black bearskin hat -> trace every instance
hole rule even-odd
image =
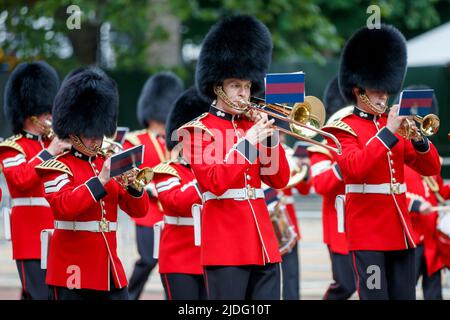
[[[269,68],[273,46],[270,32],[264,24],[252,16],[241,15],[224,18],[213,26],[211,28],[203,41],[202,47],[196,69],[196,84],[199,92],[211,101],[215,99],[216,95],[213,90],[214,86],[222,83],[225,79],[230,78],[244,79],[252,81],[251,93],[255,95],[264,90],[264,78]]]
[[[148,126],[148,121],[152,120],[165,123],[171,107],[180,94],[183,92],[183,84],[180,78],[171,72],[160,72],[150,77],[146,82],[143,87],[138,101],[137,116],[139,122],[141,126],[146,127]]]
[[[344,47],[340,62],[339,79],[339,86],[342,94],[349,102],[354,103],[356,99],[352,91],[353,87],[385,91],[391,94],[396,94],[401,88],[406,73],[407,57],[406,40],[399,30],[392,26],[388,25],[381,25],[381,29],[369,29],[366,27],[362,28],[352,35]]]
[[[18,65],[11,74],[6,83],[4,98],[4,108],[5,116],[11,124],[13,132],[16,134],[20,133],[23,128],[24,121],[31,116],[37,116],[47,113],[51,113],[54,99],[58,91],[59,83],[59,77],[56,71],[50,65],[43,61],[29,63],[25,62]]]
[[[109,137],[114,135],[116,130],[118,114],[118,92],[116,83],[101,70],[97,68],[89,68],[72,76],[64,81],[55,99],[53,110],[53,127],[55,132],[59,138],[64,139],[68,138],[71,134],[79,136],[83,135],[92,138],[101,138],[105,136]]]
[[[173,132],[180,128],[184,124],[190,121],[204,113],[209,111],[210,105],[198,92],[196,88],[192,87],[184,92],[177,100],[171,109],[166,122],[166,148],[170,151],[179,143],[177,136],[172,136]]]
[[[432,100],[431,114],[432,113],[438,116],[439,112],[439,106],[437,98],[435,93],[433,93]],[[404,90],[420,90],[431,89],[429,86],[421,84],[417,85],[410,85],[403,89]],[[395,102],[393,103],[399,103],[400,94],[395,98]]]
[[[100,69],[95,67],[96,66],[83,66],[71,70],[65,77],[62,82],[63,83],[72,77],[82,72],[92,68],[96,69],[96,71],[101,72],[103,72],[104,71]]]
[[[326,118],[329,119],[331,115],[332,115],[336,112],[349,104],[346,100],[341,94],[338,83],[338,77],[336,76],[329,81],[324,91],[323,98],[323,102],[326,109]]]

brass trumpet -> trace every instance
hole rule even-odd
[[[154,174],[152,168],[146,167],[141,169],[135,168],[123,173],[120,175],[114,178],[122,187],[126,188],[130,186],[139,191],[142,191],[152,180]],[[122,152],[123,148],[121,144],[113,140],[108,138],[104,138],[100,152],[104,157],[108,158],[117,153]]]
[[[434,114],[429,114],[423,117],[416,115],[406,118],[397,132],[397,133],[407,139],[416,138],[420,138],[421,135],[429,137],[437,133],[439,129],[440,124],[440,120],[438,116]],[[419,131],[414,130],[413,121],[414,121],[420,124]]]
[[[277,119],[289,124],[288,128],[276,123],[273,125],[280,131],[297,139],[300,139],[315,145],[318,145],[333,151],[340,155],[342,151],[341,145],[335,136],[320,129],[323,125],[325,121],[325,110],[321,101],[317,98],[313,96],[306,96],[304,103],[296,103],[292,108],[279,104],[267,104],[263,98],[251,97],[250,101],[241,100],[240,104],[244,106],[247,113],[251,110],[265,113],[269,116]],[[318,134],[333,140],[337,147],[336,148],[319,142],[311,138]]]
[[[287,185],[286,185],[285,189],[290,188],[295,186],[299,183],[305,180],[307,177],[309,169],[308,165],[304,164],[300,166],[298,165],[296,160],[297,160],[294,155],[294,149],[286,145],[282,145],[285,150],[286,155],[290,169],[290,178]]]
[[[47,139],[52,140],[55,136],[54,132],[52,128],[52,122],[49,120],[44,120],[44,122],[40,122],[36,116],[32,116],[31,119],[32,122],[42,129],[44,133],[43,132],[42,136]]]

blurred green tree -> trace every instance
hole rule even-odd
[[[29,0],[3,0],[0,16],[0,45],[5,53],[22,59],[45,58],[63,72],[80,65],[95,64],[111,69],[131,70],[136,69],[151,71],[168,66],[172,68],[179,66],[178,71],[182,72],[183,66],[181,56],[183,44],[190,43],[197,47],[211,25],[223,16],[240,13],[255,15],[267,25],[272,32],[274,44],[274,61],[286,61],[304,58],[323,63],[330,57],[337,57],[345,41],[355,30],[366,23],[368,16],[367,7],[372,4],[379,5],[381,14],[381,22],[394,24],[404,32],[407,38],[418,34],[449,20],[450,14],[450,0],[423,0],[407,1],[385,0],[374,1],[366,0],[269,0],[253,1],[231,0],[49,0],[45,1]],[[67,26],[68,18],[72,15],[66,11],[69,5],[76,5],[82,10],[81,29],[69,30]]]

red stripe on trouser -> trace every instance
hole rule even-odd
[[[352,258],[355,272],[356,276],[356,286],[359,299],[361,299],[360,294],[360,279],[356,263],[356,258],[355,253],[356,252],[352,251]]]
[[[22,263],[22,286],[24,291],[26,291],[26,279],[24,269],[24,263],[25,262],[21,261]]]
[[[331,289],[331,284],[330,284],[326,292],[323,297],[323,300],[327,300],[329,293]]]
[[[54,287],[54,294],[55,300],[58,300],[58,297],[56,287]]]
[[[209,300],[210,295],[208,283],[208,280],[206,268],[204,268],[205,284],[208,298]]]
[[[164,274],[164,277],[166,285],[167,295],[169,300],[172,300],[172,297],[169,284],[167,276],[167,274]]]

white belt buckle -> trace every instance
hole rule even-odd
[[[247,198],[252,200],[256,199],[256,193],[255,188],[248,186],[247,186],[246,190],[246,194]]]
[[[400,183],[394,183],[390,185],[391,193],[394,194],[400,194]]]
[[[110,222],[103,217],[99,223],[99,230],[102,232],[109,232],[110,230]]]

